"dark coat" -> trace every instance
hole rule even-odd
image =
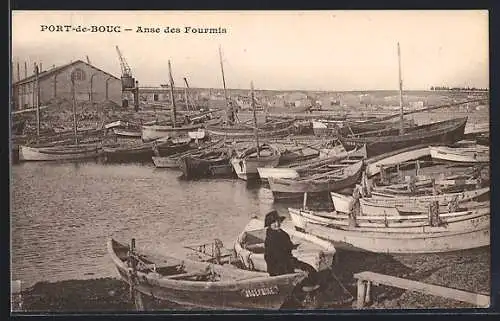
[[[294,246],[288,234],[284,231],[280,229],[278,230],[274,230],[270,228],[267,228],[266,233],[264,257],[267,265],[267,271],[272,276],[290,273],[294,273],[294,265],[293,263],[295,259],[292,254]]]

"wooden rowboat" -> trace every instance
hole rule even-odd
[[[207,133],[211,136],[218,137],[226,137],[231,139],[253,138],[255,135],[255,131],[253,126],[215,126],[209,125],[206,129]],[[272,138],[286,136],[295,131],[294,119],[289,119],[282,121],[274,121],[263,124],[259,126],[257,132],[258,136],[263,138],[266,137]]]
[[[334,256],[336,251],[332,243],[321,239],[314,236],[291,229],[280,227],[290,235],[291,239],[294,244],[299,244],[297,248],[293,250],[292,254],[299,260],[308,264],[318,271],[329,269],[332,267]],[[234,247],[236,254],[247,269],[259,271],[267,271],[267,265],[264,258],[264,244],[266,232],[263,221],[255,218],[253,218],[247,225],[236,241]]]
[[[444,160],[453,162],[468,163],[488,163],[490,159],[489,147],[487,146],[477,145],[472,147],[457,148],[444,146],[429,146],[430,154],[433,159]]]
[[[285,179],[273,178],[271,177],[268,179],[270,188],[273,193],[274,198],[291,198],[301,196],[306,192],[310,192],[315,193],[337,191],[355,184],[359,179],[361,175],[363,163],[363,160],[354,160],[342,159],[337,165],[336,163],[337,169],[333,169],[327,172],[304,177],[300,177],[296,179]]]
[[[318,168],[324,167],[337,162],[345,158],[366,158],[366,149],[364,145],[363,147],[349,151],[344,150],[338,153],[335,153],[325,157],[321,157],[286,165],[288,166],[268,167],[257,168],[260,177],[262,180],[266,180],[270,178],[277,178],[290,179],[299,178],[301,175],[304,176]]]
[[[201,144],[196,148],[183,152],[177,153],[167,156],[153,156],[152,159],[154,164],[156,168],[172,168],[179,169],[179,161],[182,157],[189,156],[194,156],[200,155],[204,152],[210,149],[215,149],[220,148],[225,144],[221,141],[216,141],[214,142],[210,142]]]
[[[366,165],[365,171],[368,177],[374,176],[379,173],[382,166],[393,166],[394,164],[398,164],[430,156],[430,151],[428,145],[424,144],[425,145],[418,145],[396,150],[386,153],[367,159],[365,163]]]
[[[101,144],[82,144],[80,145],[67,145],[47,147],[33,147],[21,145],[19,147],[19,161],[46,161],[69,160],[76,160],[94,158],[98,157],[102,152]]]
[[[436,201],[443,206],[447,206],[451,204],[451,202],[456,203],[456,206],[460,206],[460,204],[487,195],[490,191],[489,187],[471,190],[454,193],[448,193],[437,195],[414,196],[412,197],[399,196],[387,197],[373,196],[369,198],[359,198],[362,215],[398,215],[401,213],[424,212],[428,210],[430,202]]]
[[[273,167],[277,166],[281,155],[279,151],[274,145],[262,144],[259,148],[259,156],[257,156],[257,150],[255,146],[246,149],[241,153],[231,159],[231,164],[233,167],[235,172],[240,179],[247,180],[259,178],[257,168],[262,167]]]
[[[179,167],[183,173],[184,179],[196,179],[208,177],[223,176],[227,176],[233,174],[233,169],[230,163],[230,159],[227,148],[222,148],[220,149],[210,150],[194,155],[187,155],[179,159]]]
[[[121,278],[130,285],[134,292],[137,291],[144,295],[152,297],[156,300],[162,300],[179,304],[211,309],[279,309],[298,284],[307,277],[307,272],[300,272],[270,277],[266,272],[249,271],[237,268],[232,265],[222,265],[190,260],[185,258],[180,259],[172,256],[145,252],[138,252],[129,246],[110,239],[107,244],[107,250]]]
[[[195,131],[206,126],[219,124],[222,120],[219,118],[215,118],[200,123],[176,127],[159,125],[142,126],[142,140],[145,142],[149,142],[160,138],[167,137],[176,137],[182,135],[186,135],[190,132]]]
[[[378,253],[436,253],[470,249],[490,245],[490,207],[486,206],[473,210],[458,212],[438,214],[441,224],[434,226],[430,224],[428,214],[405,216],[362,216],[356,217],[354,223],[352,217],[346,214],[333,214],[328,218],[321,213],[297,209],[289,209],[290,216],[296,228],[307,233],[335,242],[347,243],[356,248]]]

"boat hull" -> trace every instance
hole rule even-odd
[[[282,167],[284,168],[274,167],[258,167],[257,169],[260,179],[265,180],[266,180],[270,177],[279,178],[287,178],[291,179],[294,178],[298,178],[299,176],[298,172],[294,169],[292,168],[288,168]]]
[[[299,260],[310,265],[317,271],[321,271],[331,269],[333,264],[336,251],[332,243],[321,239],[309,234],[307,234],[294,230],[281,227],[291,238],[293,244],[299,244],[297,248],[292,251],[292,254]],[[264,226],[264,222],[257,219],[252,219],[247,225],[244,230],[240,235],[234,245],[234,249],[236,254],[247,269],[251,270],[267,272],[267,265],[264,256],[264,244],[266,232]]]
[[[232,168],[229,162],[229,157],[223,157],[219,159],[213,160],[206,160],[202,158],[197,157],[193,157],[188,155],[189,156],[182,157],[179,161],[179,167],[183,173],[184,179],[195,179],[211,177],[222,176],[227,176],[232,174]]]
[[[178,159],[168,157],[154,156],[152,158],[154,164],[156,168],[168,168],[177,169],[179,168],[179,164]]]
[[[471,249],[490,245],[490,218],[489,211],[485,214],[446,224],[446,226],[438,227],[426,226],[399,228],[384,228],[340,227],[335,227],[304,216],[299,210],[294,211],[290,210],[291,219],[296,227],[306,232],[334,242],[341,242],[349,244],[356,248],[378,253],[438,253]]]
[[[298,284],[307,277],[307,273],[295,273],[271,277],[264,273],[241,270],[242,277],[233,281],[210,282],[206,281],[189,281],[169,279],[155,273],[137,272],[137,278],[132,279],[126,263],[115,253],[111,239],[108,243],[108,250],[116,269],[122,280],[131,285],[138,291],[147,296],[152,297],[156,300],[162,300],[188,306],[212,309],[279,309]],[[212,267],[216,273],[238,273],[237,268],[225,268],[215,263]],[[209,266],[209,264],[200,263],[200,266]],[[187,260],[183,260],[186,264],[190,264]]]
[[[302,197],[304,192],[312,193],[331,192],[340,190],[356,184],[361,175],[362,169],[362,160],[344,169],[348,173],[342,174],[344,177],[318,180],[312,179],[279,179],[271,177],[268,179],[270,188],[275,198],[285,198]]]
[[[40,148],[25,146],[21,145],[19,148],[19,161],[47,161],[70,160],[75,160],[96,158],[101,154],[102,150],[98,145],[93,145],[92,147],[86,146],[74,145],[54,147]]]
[[[431,146],[429,147],[431,158],[435,159],[461,163],[486,163],[490,161],[489,148],[478,148],[476,151],[472,150],[468,150],[457,148],[458,149],[441,146]]]
[[[368,157],[371,157],[390,152],[397,149],[401,149],[417,145],[426,144],[430,145],[435,144],[452,144],[463,139],[465,126],[467,121],[467,117],[464,118],[454,119],[447,121],[426,125],[420,126],[413,128],[407,133],[402,135],[382,136],[375,136],[361,137],[357,138],[341,136],[340,139],[344,146],[351,148],[365,144],[367,145],[367,151]]]
[[[403,212],[419,212],[423,213],[428,211],[429,205],[432,201],[437,201],[440,206],[446,206],[451,202],[457,202],[458,204],[469,201],[475,198],[481,197],[489,193],[490,191],[489,187],[456,193],[449,193],[437,195],[407,197],[401,196],[391,198],[387,197],[379,197],[375,196],[370,198],[360,198],[360,204],[361,212],[365,215],[398,215]]]
[[[382,154],[370,159],[366,160],[366,167],[365,171],[367,175],[367,177],[371,177],[375,175],[380,173],[381,166],[392,165],[419,159],[425,157],[430,156],[430,150],[426,143],[426,145],[420,145],[409,147],[404,149],[396,150],[386,154]]]
[[[350,196],[348,196],[333,192],[330,192],[331,197],[334,207],[334,209],[338,212],[346,213],[350,213],[353,207],[354,202],[354,198]]]
[[[189,132],[192,132],[212,124],[213,125],[220,123],[220,119],[214,119],[208,121],[205,123],[200,123],[196,124],[177,127],[156,125],[146,126],[142,126],[141,133],[142,140],[145,142],[153,141],[160,138],[169,137],[187,136]]]
[[[137,130],[136,131],[132,130],[123,129],[119,128],[113,128],[113,131],[115,135],[125,137],[140,138],[142,134],[141,131]]]

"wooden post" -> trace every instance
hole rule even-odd
[[[308,193],[306,192],[304,192],[303,203],[303,209],[307,209],[307,201]]]
[[[21,280],[13,280],[11,284],[11,311],[15,311],[17,312],[22,311],[23,307],[22,296],[22,284]]]
[[[175,102],[174,85],[174,81],[172,75],[171,67],[171,63],[170,60],[168,60],[169,76],[171,90],[172,104],[172,125],[174,129],[176,126],[176,107]]]
[[[387,182],[387,180],[385,168],[382,164],[380,167],[380,180],[382,184],[386,184]]]
[[[142,293],[137,290],[135,290],[134,295],[134,299],[135,303],[136,311],[144,311],[144,304],[142,296]]]
[[[373,282],[367,281],[366,286],[365,303],[371,303],[371,283]]]
[[[357,308],[363,308],[364,304],[365,304],[366,294],[366,284],[364,280],[358,279],[357,284]]]
[[[416,176],[419,176],[420,174],[420,167],[421,169],[420,164],[420,160],[417,159],[416,162]]]

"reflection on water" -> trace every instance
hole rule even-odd
[[[159,170],[150,165],[139,164],[109,165],[88,162],[84,163],[23,163],[12,167],[11,188],[12,277],[30,284],[41,280],[53,281],[65,279],[79,279],[112,276],[117,276],[106,252],[106,241],[110,236],[126,242],[135,236],[139,247],[148,247],[168,251],[171,244],[203,242],[218,237],[228,247],[253,215],[263,217],[274,206],[271,192],[258,186],[249,186],[243,181],[236,179],[185,181],[179,180],[180,172],[169,170]],[[282,215],[287,215],[286,206],[277,208]]]

